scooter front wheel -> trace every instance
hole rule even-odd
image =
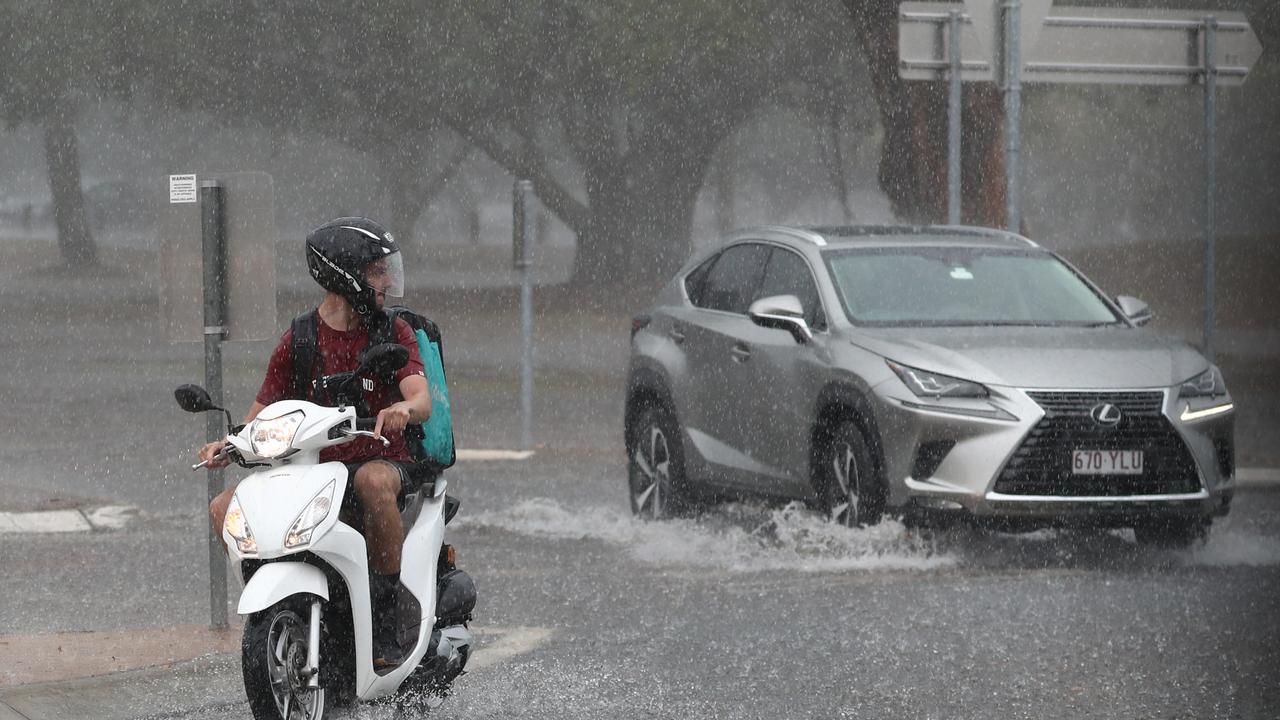
[[[309,606],[302,598],[292,597],[281,601],[265,610],[250,616],[245,624],[242,642],[242,668],[245,690],[255,720],[321,720],[326,710],[326,694],[324,686],[311,687],[306,673],[309,644]]]

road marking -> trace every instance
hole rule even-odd
[[[497,461],[524,460],[533,456],[535,451],[529,450],[478,449],[460,449],[456,451],[456,461]]]
[[[88,531],[93,528],[83,514],[78,509],[19,513],[0,513],[0,532],[17,533],[55,533]]]
[[[21,512],[0,512],[0,533],[25,534],[87,532],[95,529],[102,530],[123,529],[139,512],[138,508],[130,506],[104,506],[87,512],[79,510],[68,510]]]
[[[86,514],[86,519],[96,529],[123,529],[139,513],[138,508],[130,506],[103,506]]]
[[[468,669],[476,669],[493,666],[507,661],[514,657],[534,650],[549,639],[553,631],[547,628],[524,626],[507,628],[499,627],[477,628],[476,633],[482,636],[490,634],[499,636],[495,641],[481,644],[468,664]]]

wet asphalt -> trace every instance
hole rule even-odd
[[[1251,481],[1203,547],[1181,552],[1138,547],[1128,532],[1046,532],[1018,535],[964,529],[922,533],[891,521],[862,531],[832,528],[804,509],[751,502],[708,508],[701,517],[656,524],[635,521],[627,508],[619,433],[627,327],[613,316],[584,313],[561,323],[545,321],[535,411],[536,456],[526,461],[460,463],[448,476],[464,506],[449,535],[481,591],[477,628],[544,628],[545,640],[463,677],[434,718],[703,718],[1274,718],[1280,710],[1280,481]],[[0,427],[0,512],[129,504],[138,514],[122,529],[58,535],[0,534],[0,638],[41,633],[195,625],[209,621],[204,520],[205,477],[185,469],[204,424],[172,407],[171,388],[202,375],[200,348],[163,343],[154,320],[141,315],[88,322],[52,307],[42,316],[9,316],[0,393],[8,406]],[[235,656],[215,657],[44,688],[0,688],[0,718],[71,717],[101,698],[96,717],[249,718],[238,689]],[[511,448],[519,436],[518,365],[509,321],[463,328],[447,335],[461,446]],[[243,409],[252,397],[269,344],[226,346],[228,404]],[[420,717],[424,708],[366,704],[339,714],[363,718]]]

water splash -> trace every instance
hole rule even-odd
[[[812,572],[855,569],[930,570],[953,565],[957,558],[938,552],[933,542],[890,519],[870,528],[851,529],[838,526],[796,503],[778,509],[742,503],[720,506],[695,519],[678,519],[652,523],[638,519],[625,510],[603,507],[571,510],[552,500],[540,498],[525,501],[506,509],[468,516],[464,526],[497,528],[518,533],[556,539],[593,539],[625,547],[638,560],[655,564],[706,567],[742,572],[784,569]]]
[[[1230,523],[1218,523],[1205,544],[1186,549],[1169,549],[1137,545],[1131,530],[1043,530],[1026,533],[1007,533],[981,530],[962,525],[944,530],[917,530],[889,518],[871,528],[851,529],[837,526],[797,502],[783,507],[744,503],[715,506],[696,518],[654,522],[637,519],[627,509],[597,506],[573,509],[547,498],[535,498],[504,509],[459,518],[461,527],[493,528],[525,535],[562,540],[592,539],[621,547],[638,560],[655,565],[711,568],[735,572],[786,570],[806,572],[933,570],[962,567],[1043,569],[1069,567],[1084,569],[1139,570],[1177,566],[1267,566],[1280,564],[1280,540]]]

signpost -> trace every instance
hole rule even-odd
[[[1187,10],[1062,7],[1049,5],[1051,0],[965,0],[959,20],[952,18],[962,5],[942,2],[903,2],[899,12],[900,76],[905,80],[993,81],[1001,77],[1006,115],[1007,228],[1017,233],[1020,223],[1018,170],[1020,95],[1021,83],[1071,83],[1181,85],[1200,84],[1204,87],[1205,157],[1205,291],[1204,352],[1212,360],[1215,291],[1216,99],[1217,85],[1241,85],[1263,50],[1242,13]],[[950,145],[958,146],[959,109],[953,98],[949,112]],[[959,173],[954,160],[949,165],[949,199],[959,196]]]
[[[533,196],[533,186],[530,180],[516,180],[513,189],[513,259],[515,268],[521,273],[522,366],[521,373],[521,450],[532,450],[533,332],[532,283],[532,242],[534,229]]]
[[[168,202],[161,214],[161,309],[171,342],[203,341],[205,354],[205,387],[215,405],[223,406],[221,344],[227,340],[266,340],[276,335],[275,256],[276,234],[271,176],[261,173],[233,173],[199,177],[193,173],[168,176]],[[207,539],[210,576],[210,624],[214,629],[227,627],[226,557],[219,533],[210,529]],[[225,436],[222,414],[207,414],[206,441],[219,440]],[[222,492],[224,482],[222,469],[207,470],[208,501]]]

